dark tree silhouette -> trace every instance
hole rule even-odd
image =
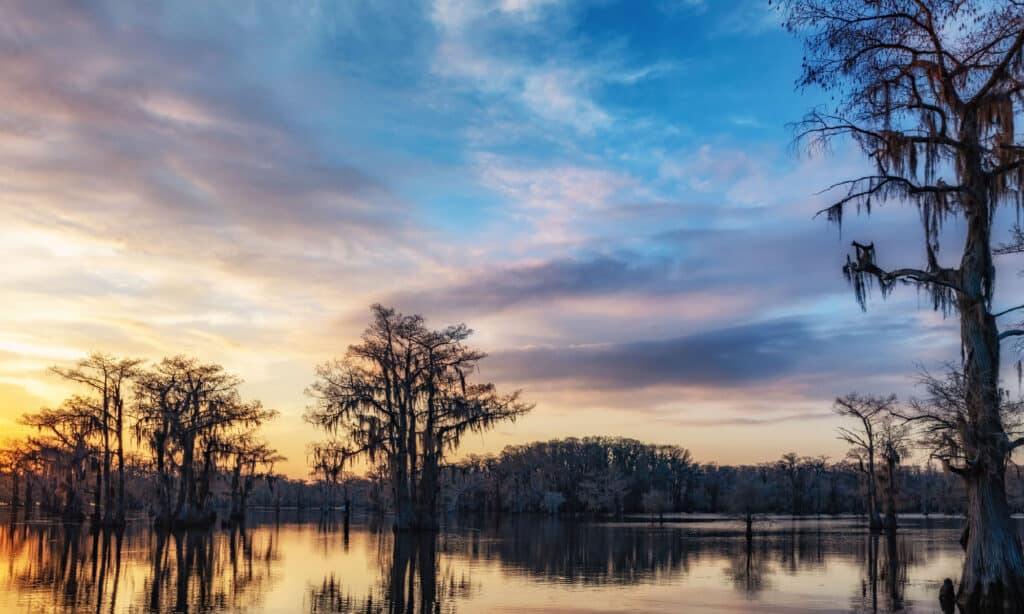
[[[768,511],[770,498],[769,483],[765,471],[746,473],[738,476],[730,495],[728,504],[732,515],[741,520],[744,524],[748,558],[746,562],[749,564],[750,542],[753,538],[754,523],[758,517]]]
[[[481,432],[501,421],[513,420],[531,408],[519,399],[519,393],[500,395],[493,384],[471,383],[469,378],[485,355],[464,345],[472,330],[462,324],[435,331],[427,328],[421,315],[405,316],[388,307],[373,305],[373,323],[366,329],[360,343],[350,346],[344,358],[319,366],[316,380],[308,393],[316,400],[305,416],[309,422],[345,439],[345,458],[367,457],[372,462],[379,458],[385,461],[391,483],[396,530],[436,530],[441,467],[445,453],[454,450],[467,432]]]
[[[61,499],[59,510],[64,520],[81,521],[86,516],[82,494],[90,459],[94,456],[96,448],[90,441],[99,430],[97,418],[90,400],[75,396],[66,400],[60,407],[23,415],[20,420],[24,424],[37,430],[39,435],[28,439],[28,444],[33,450],[33,455],[44,462],[48,470],[57,476],[58,483],[55,492]]]
[[[333,510],[336,506],[336,496],[338,486],[344,477],[344,469],[347,453],[347,448],[343,442],[333,439],[314,443],[310,445],[309,449],[312,477],[319,482],[322,488],[323,511]]]
[[[878,475],[876,464],[879,454],[878,430],[882,421],[895,406],[896,397],[860,396],[856,394],[851,394],[835,400],[834,409],[840,416],[856,419],[859,423],[855,428],[838,427],[839,438],[851,446],[848,457],[864,476],[866,500],[865,506],[869,517],[869,525],[872,531],[879,531],[882,527],[879,498],[877,493]]]
[[[97,521],[106,525],[122,525],[125,520],[125,445],[125,408],[131,380],[140,373],[139,368],[143,361],[136,359],[121,359],[102,353],[93,353],[70,368],[52,367],[51,371],[67,380],[84,386],[88,391],[101,451],[102,472],[98,481],[102,483],[96,498],[102,501],[102,517],[98,506],[95,512]],[[112,461],[116,455],[117,463],[117,485],[116,490],[111,475]]]
[[[885,512],[884,526],[891,535],[897,530],[897,496],[900,490],[900,466],[902,459],[908,455],[912,432],[910,423],[896,414],[891,412],[882,417],[877,431],[879,448],[879,456],[882,462],[882,469],[878,474],[879,485],[884,494],[883,500]]]
[[[156,519],[158,523],[171,526],[204,525],[214,521],[215,513],[211,506],[211,483],[217,472],[217,463],[222,457],[234,455],[232,445],[239,437],[276,416],[278,412],[263,407],[259,401],[243,401],[238,390],[242,380],[225,372],[221,365],[204,363],[195,359],[178,356],[165,359],[139,376],[136,383],[137,415],[134,427],[136,436],[152,453],[158,480]],[[177,482],[176,493],[172,492],[175,478]]]
[[[234,521],[244,521],[247,501],[254,488],[256,481],[261,475],[268,478],[268,485],[273,483],[274,464],[287,459],[266,443],[257,439],[252,432],[244,431],[227,438],[222,447],[222,455],[227,459],[231,476],[230,483],[230,495],[231,501],[230,518]]]
[[[1024,145],[1018,144],[1014,121],[1021,110],[1024,81],[1024,4],[1014,0],[999,2],[944,0],[783,0],[786,27],[805,36],[805,58],[800,86],[822,86],[838,100],[835,110],[810,112],[799,126],[799,138],[813,148],[825,146],[838,137],[851,137],[876,166],[873,173],[832,186],[846,191],[826,211],[828,218],[839,223],[849,207],[868,211],[873,203],[908,200],[919,208],[925,236],[924,268],[883,268],[873,243],[856,242],[843,270],[863,307],[871,285],[886,295],[899,283],[911,284],[929,293],[935,308],[959,316],[964,371],[965,421],[955,432],[965,453],[960,463],[946,462],[947,469],[963,477],[968,496],[970,530],[958,599],[967,608],[1024,607],[1024,555],[1010,519],[1005,486],[1006,462],[1013,449],[1024,441],[1010,441],[1001,422],[999,385],[1000,343],[1007,338],[1024,334],[1024,328],[999,329],[995,318],[1024,307],[993,311],[995,276],[991,238],[994,213],[1000,205],[1021,205],[1024,198]],[[961,221],[966,234],[957,266],[941,266],[938,257],[939,230],[950,217]]]

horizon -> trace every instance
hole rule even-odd
[[[330,2],[237,9],[230,1],[144,12],[113,1],[67,11],[33,2],[16,2],[0,32],[0,80],[0,201],[9,223],[0,231],[6,299],[0,310],[0,428],[7,437],[27,430],[16,423],[19,414],[56,404],[72,390],[45,370],[99,351],[154,361],[180,353],[219,363],[245,380],[242,394],[282,413],[263,429],[268,441],[290,459],[279,468],[292,479],[308,476],[305,445],[320,435],[301,420],[316,365],[343,355],[369,322],[372,302],[423,315],[432,328],[463,322],[476,331],[468,343],[488,353],[478,376],[537,404],[526,417],[465,439],[458,455],[499,452],[508,445],[576,436],[619,436],[688,448],[699,463],[746,464],[775,460],[786,452],[842,459],[847,446],[836,438],[832,399],[850,392],[915,395],[914,374],[958,359],[957,319],[946,319],[911,288],[900,288],[884,302],[876,295],[863,314],[840,270],[851,240],[872,238],[885,248],[885,262],[920,262],[923,235],[915,208],[888,205],[884,225],[850,217],[841,230],[814,215],[831,201],[821,190],[865,166],[854,148],[798,157],[787,124],[830,99],[820,91],[796,89],[802,49],[767,2],[666,1],[644,5],[536,0],[433,1],[403,11]],[[1002,296],[1020,293],[1024,263],[1017,255],[999,262]],[[1016,392],[1012,364],[1003,379]],[[942,234],[958,236],[954,222]]]

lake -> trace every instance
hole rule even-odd
[[[156,532],[139,520],[120,534],[95,534],[39,519],[0,522],[0,612],[139,612],[478,613],[735,612],[821,613],[856,612],[940,612],[936,598],[943,577],[957,578],[962,553],[957,542],[962,520],[954,518],[905,519],[897,540],[869,536],[857,519],[776,519],[761,523],[749,549],[739,523],[718,518],[696,522],[579,522],[535,517],[506,517],[499,520],[454,522],[433,539],[395,538],[384,521],[358,517],[347,532],[336,522],[321,522],[317,513],[282,512],[276,520],[273,514],[254,514],[244,530],[223,528],[168,534]]]

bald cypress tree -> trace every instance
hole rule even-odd
[[[872,162],[874,171],[832,186],[841,191],[824,213],[837,223],[852,209],[859,212],[888,201],[913,203],[919,209],[924,233],[923,265],[890,267],[872,242],[856,241],[843,269],[862,307],[872,286],[884,296],[901,283],[909,284],[928,294],[934,307],[959,318],[964,380],[964,420],[955,427],[956,452],[941,459],[946,469],[962,477],[968,494],[968,537],[958,599],[965,609],[991,611],[1008,606],[1013,611],[1024,609],[1024,555],[1011,519],[1005,488],[1006,462],[1023,440],[1010,441],[1001,419],[999,379],[1002,341],[1024,334],[1024,329],[997,323],[1022,307],[994,310],[995,280],[993,222],[998,207],[1021,207],[1024,182],[1024,150],[1014,128],[1024,102],[1024,4],[1014,0],[789,0],[782,3],[786,27],[804,37],[805,57],[800,86],[820,86],[834,95],[835,107],[811,111],[798,126],[799,140],[814,150],[840,138],[851,138]],[[956,266],[942,266],[937,256],[941,226],[954,218],[965,233]]]
[[[405,316],[391,308],[373,305],[373,322],[365,331],[360,342],[349,347],[344,358],[321,365],[317,370],[317,379],[308,391],[315,401],[305,416],[307,421],[339,438],[332,444],[346,462],[361,458],[385,464],[392,492],[395,530],[436,530],[440,474],[446,454],[456,449],[465,434],[485,431],[497,423],[517,418],[532,407],[521,400],[518,392],[499,394],[492,383],[476,383],[470,379],[485,354],[465,345],[472,330],[462,324],[439,330],[428,329],[420,315]]]

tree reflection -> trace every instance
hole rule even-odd
[[[47,602],[66,610],[76,610],[87,604],[102,604],[114,599],[106,595],[116,595],[120,581],[123,531],[98,531],[90,535],[83,531],[80,524],[60,525],[34,525],[14,522],[0,526],[0,559],[4,560],[8,568],[9,578],[17,590],[49,595]]]
[[[430,614],[454,610],[453,601],[457,598],[469,596],[472,584],[466,576],[457,577],[447,565],[439,574],[437,540],[435,535],[396,534],[392,540],[390,552],[382,551],[379,561],[380,575],[376,588],[365,595],[356,597],[351,590],[346,590],[343,580],[333,573],[325,577],[320,585],[310,588],[308,611],[312,614]]]
[[[767,523],[751,541],[744,539],[742,526],[732,521],[672,525],[577,523],[554,519],[513,518],[503,523],[454,527],[432,536],[394,535],[387,521],[355,524],[347,537],[343,522],[312,516],[307,522],[237,525],[214,530],[164,532],[142,524],[130,524],[126,531],[88,531],[88,526],[23,521],[0,523],[0,610],[31,611],[160,612],[257,611],[265,605],[280,609],[282,596],[273,586],[279,577],[305,578],[302,604],[284,602],[312,613],[425,614],[471,611],[476,597],[500,598],[507,579],[527,580],[541,592],[571,585],[581,588],[604,587],[627,593],[636,585],[700,586],[719,593],[708,596],[739,611],[754,610],[762,600],[773,602],[789,598],[780,591],[811,576],[828,576],[833,602],[849,599],[850,611],[867,613],[929,610],[920,589],[908,588],[908,576],[927,581],[921,570],[956,548],[954,529],[945,529],[941,540],[908,531],[895,537],[858,535],[853,540],[846,525]],[[718,587],[705,584],[710,571]],[[282,540],[287,542],[287,565],[283,553]]]
[[[858,594],[853,598],[853,611],[868,613],[884,612],[889,613],[901,612],[906,609],[905,590],[908,581],[907,566],[914,564],[917,557],[904,539],[890,533],[883,537],[873,533],[866,537],[866,551],[864,559],[864,573]]]
[[[226,539],[217,539],[212,530],[153,531],[155,545],[149,582],[149,611],[164,611],[170,603],[174,612],[205,611],[232,606],[240,608],[250,607],[258,600],[271,576],[274,561],[278,559],[276,530],[262,531],[263,540],[257,547],[252,538],[252,531],[240,525],[232,525]]]
[[[531,521],[522,520],[502,527],[496,531],[496,539],[481,541],[479,532],[470,533],[469,539],[452,543],[448,550],[471,558],[498,558],[505,565],[515,567],[533,576],[546,580],[592,584],[634,583],[659,577],[670,572],[687,572],[692,557],[703,549],[723,547],[720,538],[712,536],[707,540],[693,538],[679,530],[612,524],[567,523],[559,520]]]
[[[730,578],[735,589],[743,594],[748,598],[753,598],[769,586],[768,577],[769,573],[767,544],[763,541],[748,539],[744,539],[741,547],[736,549],[731,553],[726,571],[726,575]]]

